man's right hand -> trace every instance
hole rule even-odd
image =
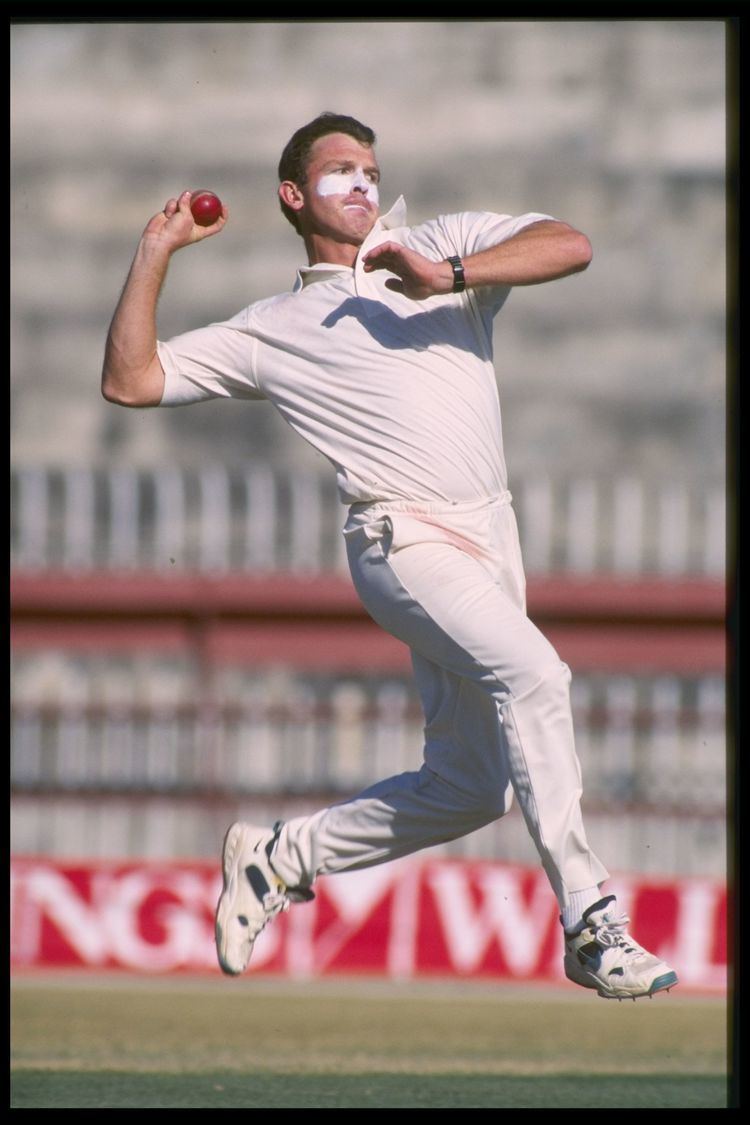
[[[163,211],[154,216],[147,225],[143,233],[143,238],[162,245],[170,254],[183,247],[219,233],[225,227],[228,217],[228,209],[224,205],[222,216],[211,226],[202,226],[195,223],[190,208],[192,193],[185,190],[178,198],[172,198],[168,200]]]

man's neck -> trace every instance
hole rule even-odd
[[[353,268],[360,248],[360,244],[338,241],[329,237],[317,234],[311,234],[304,237],[309,266],[324,263],[346,266]]]

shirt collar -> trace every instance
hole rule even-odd
[[[339,274],[352,273],[352,267],[322,262],[311,266],[305,266],[298,269],[292,291],[297,292],[315,281],[323,280]],[[388,212],[378,218],[367,238],[369,239],[379,231],[390,230],[406,225],[407,214],[405,201],[403,195],[399,197]]]
[[[352,273],[352,268],[348,266],[325,263],[318,263],[314,265],[301,267],[297,270],[296,279],[292,291],[297,292],[316,281],[323,280],[339,274]]]
[[[389,230],[406,225],[407,217],[407,212],[406,203],[402,194],[386,214],[381,216],[375,226],[381,225],[382,229]]]

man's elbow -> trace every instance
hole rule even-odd
[[[123,389],[103,376],[101,384],[101,394],[106,401],[116,405],[133,408],[153,406],[159,405],[162,395],[140,390]]]
[[[102,396],[107,402],[119,405],[123,405],[119,389],[116,382],[111,376],[105,368],[102,372],[100,389]]]
[[[161,365],[153,365],[139,374],[130,371],[125,375],[105,363],[102,371],[101,384],[101,394],[107,402],[126,407],[134,408],[156,406],[160,404],[164,390],[164,374]]]
[[[590,241],[587,236],[578,231],[571,230],[570,235],[570,245],[569,249],[572,272],[581,272],[587,268],[591,261],[593,256],[593,249]]]

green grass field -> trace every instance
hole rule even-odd
[[[575,1107],[726,1108],[727,1012],[722,1000],[679,996],[679,990],[635,1003],[614,1003],[571,988],[520,990],[488,984],[390,984],[353,980],[293,984],[246,977],[237,981],[124,978],[20,978],[12,988],[12,1108],[377,1108],[566,1108]]]

